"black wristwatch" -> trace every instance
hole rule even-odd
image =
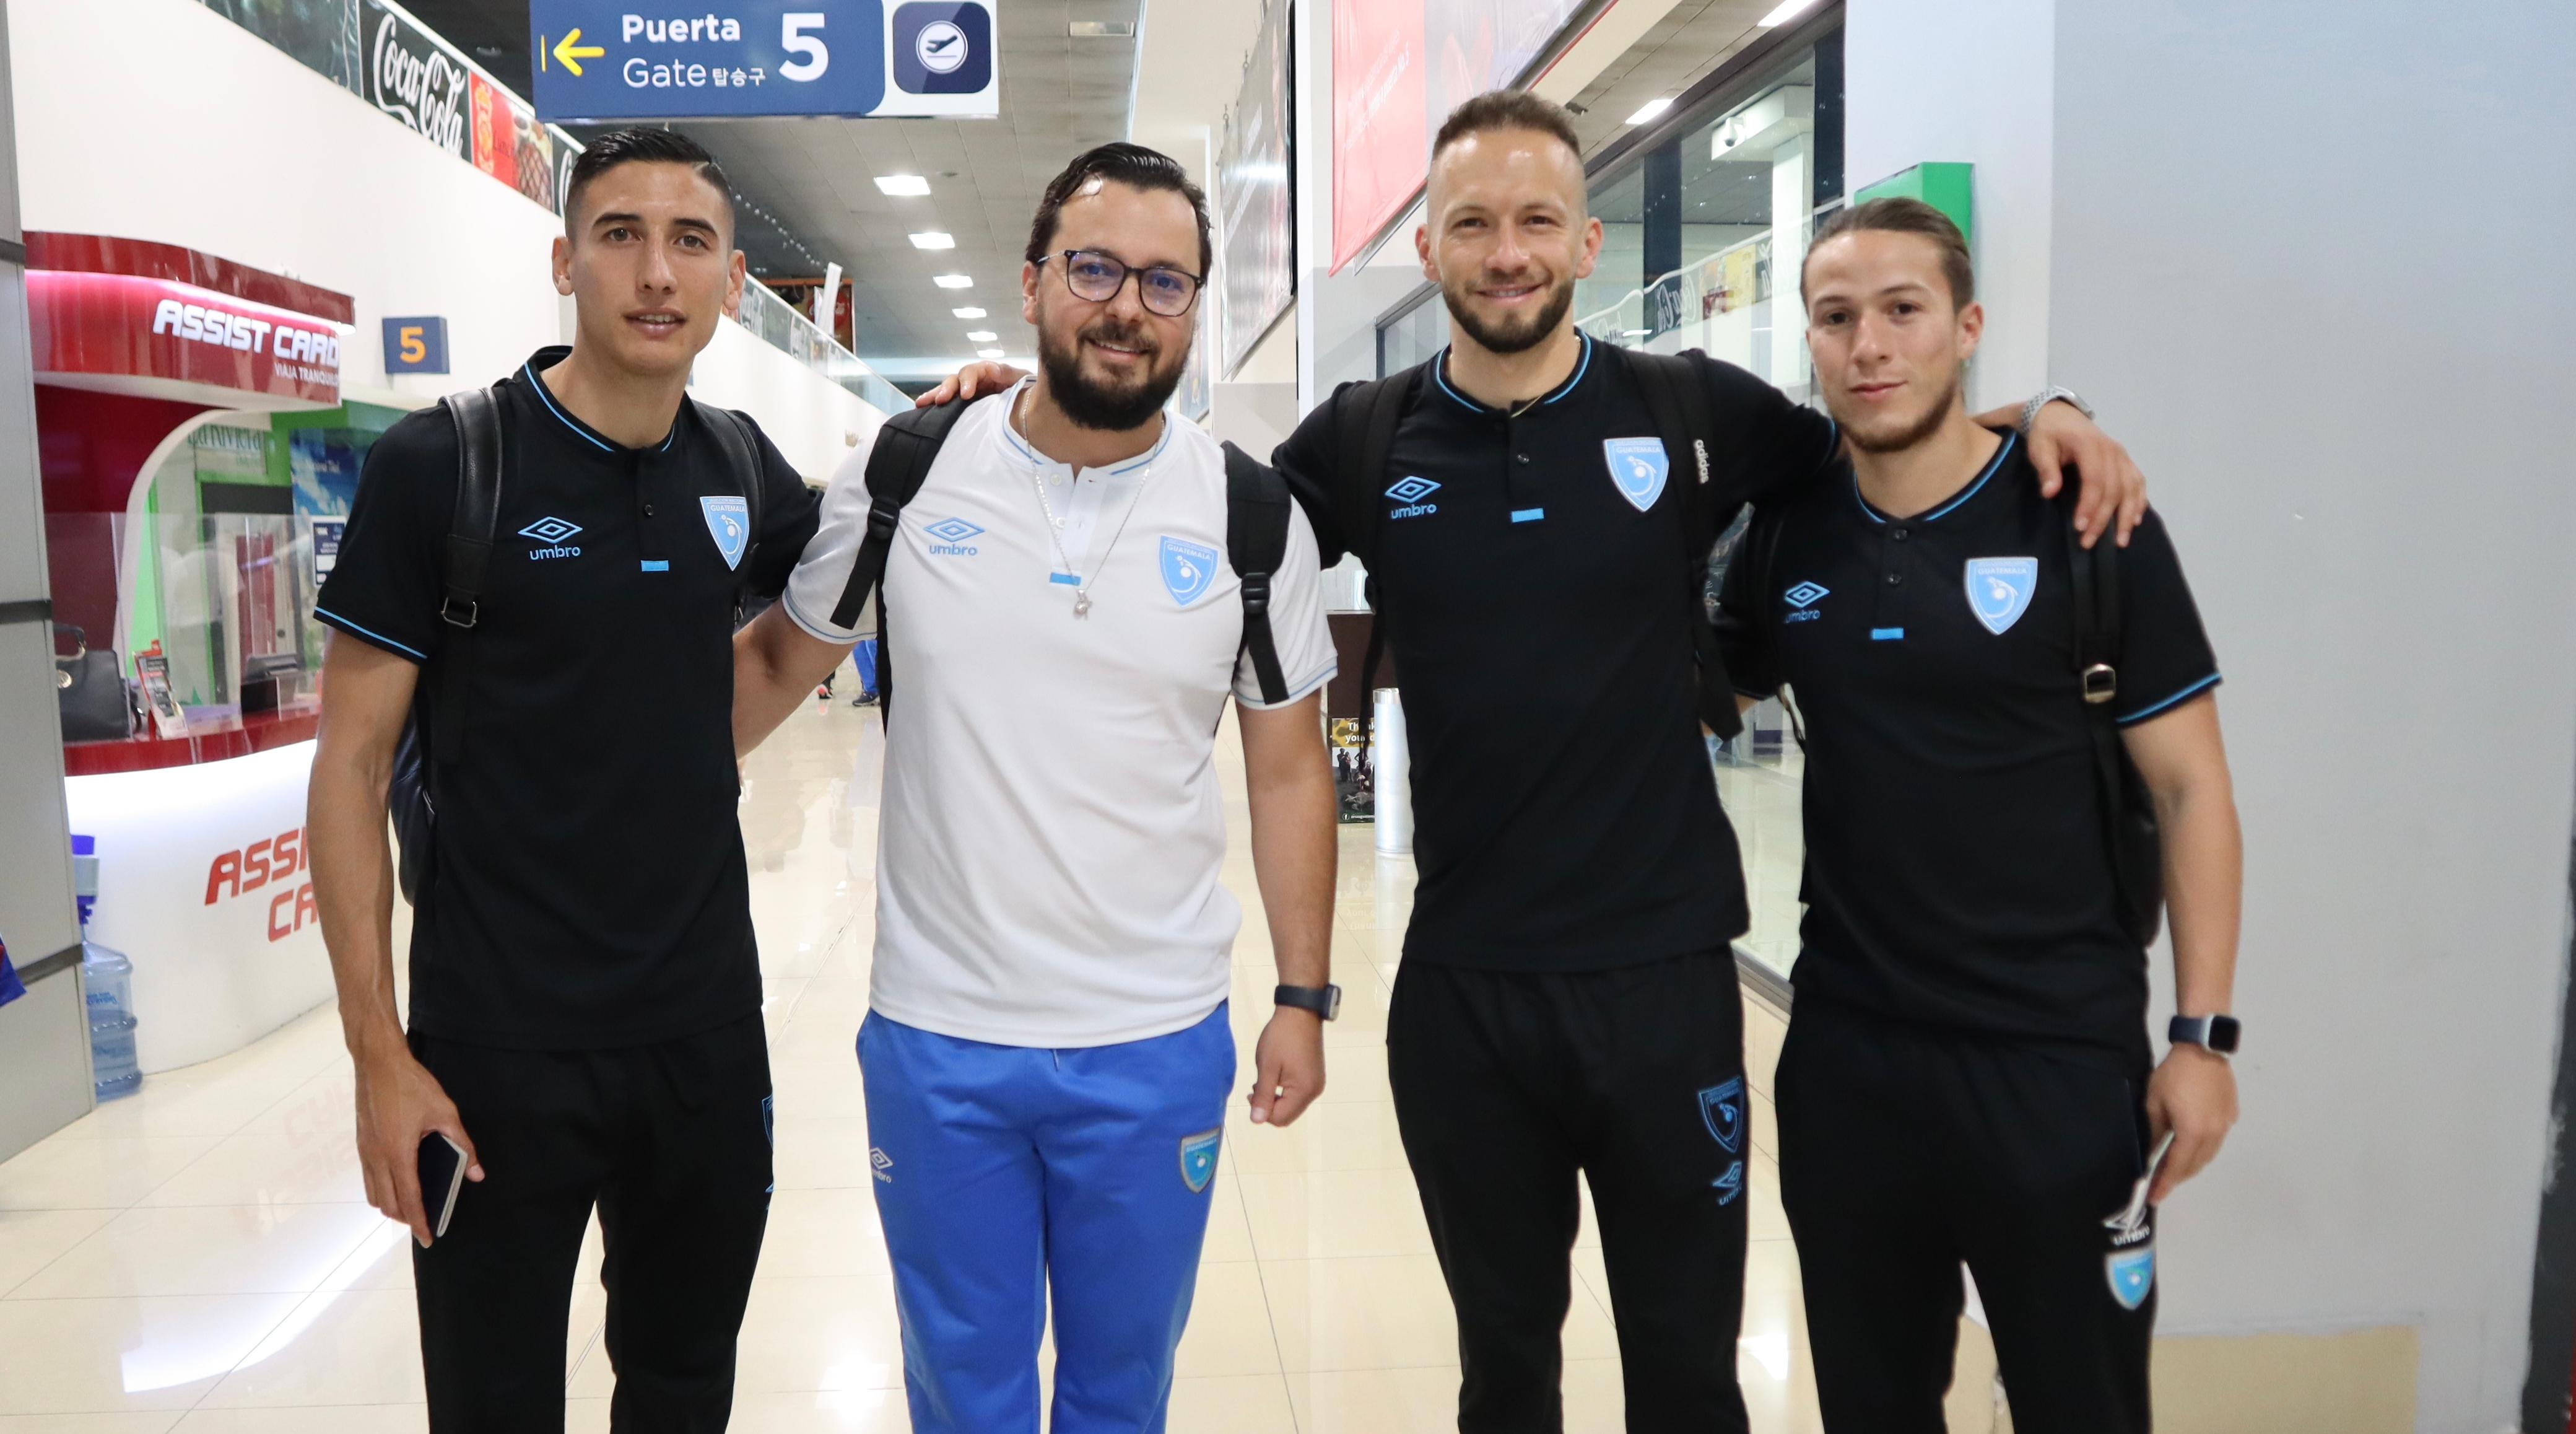
[[[1342,989],[1337,985],[1328,984],[1319,988],[1282,985],[1275,988],[1274,1004],[1309,1011],[1328,1023],[1337,1018],[1342,998]]]
[[[2222,1056],[2231,1056],[2238,1051],[2241,1035],[2241,1024],[2236,1018],[2224,1015],[2201,1017],[2187,1017],[2177,1015],[2169,1022],[2168,1041],[2175,1045],[2197,1045]]]

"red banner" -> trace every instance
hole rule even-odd
[[[1408,207],[1424,181],[1427,136],[1424,0],[1332,0],[1333,147],[1332,270],[1338,273],[1374,236]]]
[[[141,276],[32,269],[26,273],[34,367],[38,380],[162,397],[217,396],[207,390],[224,390],[331,405],[339,402],[339,331],[329,321],[178,282]]]

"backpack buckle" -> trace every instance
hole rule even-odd
[[[460,601],[451,595],[443,601],[440,613],[442,620],[452,626],[468,629],[476,627],[479,617],[479,601],[468,600],[461,603],[462,617],[459,616]]]
[[[2094,663],[2084,668],[2079,678],[2085,703],[2096,705],[2109,702],[2117,695],[2117,671],[2108,664]]]
[[[1266,614],[1270,599],[1270,574],[1257,572],[1241,575],[1241,592],[1242,604],[1247,612],[1255,615]]]
[[[901,508],[882,499],[872,500],[868,521],[868,532],[871,537],[890,543],[898,531]]]

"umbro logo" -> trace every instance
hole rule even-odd
[[[974,556],[979,551],[970,541],[984,534],[986,529],[960,518],[950,517],[926,525],[924,530],[934,541],[927,547],[931,555]]]
[[[519,530],[519,535],[533,540],[541,545],[528,551],[531,560],[577,557],[582,553],[578,546],[567,546],[565,541],[584,531],[581,526],[557,517],[547,516]]]
[[[1809,607],[1823,597],[1829,595],[1829,590],[1812,582],[1802,582],[1786,591],[1784,599],[1794,607],[1802,609]]]
[[[870,1161],[875,1179],[883,1183],[894,1183],[890,1172],[895,1162],[880,1148],[872,1148],[870,1152]]]
[[[1401,505],[1388,512],[1389,519],[1405,519],[1436,513],[1438,505],[1420,501],[1441,488],[1440,483],[1417,476],[1407,476],[1386,490],[1386,495]]]

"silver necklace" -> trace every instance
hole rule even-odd
[[[1050,543],[1059,563],[1059,570],[1076,577],[1076,596],[1072,611],[1077,619],[1086,619],[1092,605],[1089,595],[1090,578],[1081,577],[1067,554],[1061,538],[1064,521],[1053,513],[1042,474],[1033,467],[1032,482],[1046,520]],[[1106,567],[1141,498],[1142,489],[1151,471],[1150,465],[1138,474],[1134,490],[1108,545],[1101,553],[1095,572]],[[1027,389],[1023,389],[1021,400],[1015,400],[1012,417],[1015,422],[1020,420]]]

